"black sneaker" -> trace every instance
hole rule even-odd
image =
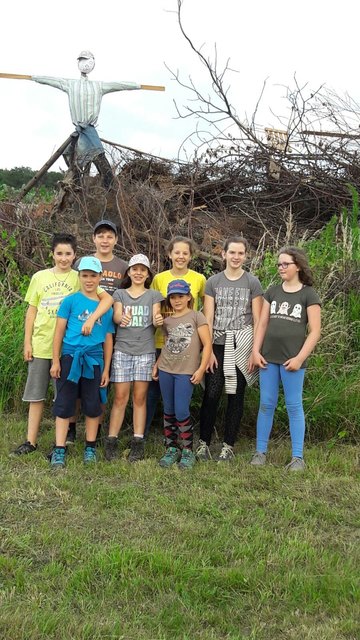
[[[12,455],[19,455],[28,454],[36,451],[37,449],[37,443],[36,445],[32,445],[29,441],[27,441],[17,447],[11,454]]]
[[[144,439],[142,438],[134,437],[131,442],[131,446],[129,455],[128,456],[128,461],[133,463],[144,459]]]
[[[104,454],[105,458],[107,461],[111,461],[117,458],[118,456],[118,438],[115,436],[109,436],[104,438]]]
[[[75,429],[71,429],[69,428],[66,439],[66,445],[70,445],[75,443],[76,439],[76,431]]]
[[[96,446],[99,446],[101,444],[102,438],[102,426],[100,423],[98,426],[98,429],[96,437]]]

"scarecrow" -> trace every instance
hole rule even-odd
[[[88,75],[95,67],[95,57],[90,51],[81,51],[77,59],[80,75],[80,79],[68,79],[34,75],[30,76],[0,73],[0,77],[6,78],[27,79],[59,89],[68,95],[69,105],[72,121],[75,126],[76,132],[71,143],[65,149],[63,154],[67,165],[74,170],[75,175],[81,171],[85,171],[93,161],[103,180],[104,186],[108,188],[111,184],[113,178],[111,167],[105,155],[104,149],[96,129],[97,122],[100,111],[102,98],[105,94],[118,91],[143,89],[152,90],[165,90],[163,86],[142,85],[132,82],[109,82],[89,80]]]

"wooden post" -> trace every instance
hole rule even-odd
[[[140,85],[140,88],[143,90],[163,91],[165,91],[165,86],[161,86],[145,85]]]
[[[74,131],[69,137],[55,152],[50,158],[43,166],[35,175],[23,188],[20,192],[17,198],[17,201],[23,200],[22,199],[40,179],[48,170],[63,153],[70,143],[74,143],[78,137],[78,132]]]
[[[1,73],[0,74],[0,78],[11,79],[24,79],[31,80],[32,78],[32,76],[28,75],[17,74]]]

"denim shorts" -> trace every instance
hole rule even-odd
[[[111,382],[119,383],[137,381],[152,381],[152,369],[155,362],[155,352],[141,355],[131,355],[115,350],[113,354],[111,372]]]
[[[28,402],[38,402],[43,401],[46,399],[50,381],[51,381],[50,374],[50,370],[52,363],[52,359],[38,358],[34,357],[31,361],[28,362],[28,372],[27,379],[23,395],[22,400]],[[56,394],[54,384],[54,397]]]
[[[60,378],[56,380],[57,395],[53,407],[53,415],[62,418],[69,418],[76,414],[76,403],[79,396],[81,400],[81,406],[84,416],[93,418],[102,415],[102,410],[100,400],[100,396],[101,370],[99,365],[94,366],[94,378],[92,379],[81,377],[77,383],[67,380],[72,364],[73,358],[69,354],[61,357],[60,363],[61,365],[61,371]]]

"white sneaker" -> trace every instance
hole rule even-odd
[[[200,439],[199,441],[199,445],[197,449],[195,454],[198,461],[207,461],[212,459],[211,453],[209,448],[206,442]]]
[[[234,448],[226,443],[223,443],[223,445],[220,453],[217,459],[217,462],[230,462],[234,459],[235,455],[233,449]]]
[[[264,453],[259,452],[255,452],[250,462],[251,465],[256,466],[264,466],[266,463],[266,454]]]
[[[303,471],[305,468],[305,463],[303,459],[304,458],[297,457],[293,457],[290,463],[286,465],[285,469],[289,471]]]

